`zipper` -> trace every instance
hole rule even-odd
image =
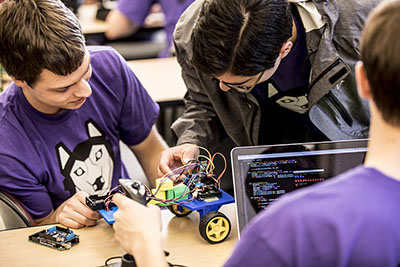
[[[249,108],[253,114],[251,119],[249,133],[249,138],[252,145],[255,145],[259,142],[254,142],[253,138],[254,120],[255,122],[256,113],[254,109],[255,109],[256,105],[252,100],[248,98],[248,94],[245,94],[246,102]],[[257,138],[260,138],[258,137],[259,133],[257,133]],[[258,126],[261,127],[261,125]]]
[[[327,95],[327,97],[339,112],[345,122],[351,127],[353,123],[353,120],[347,111],[339,101],[334,94],[330,91]]]
[[[340,59],[335,60],[335,62],[333,63],[326,69],[317,76],[317,77],[312,83],[309,87],[309,90],[311,90],[314,85],[327,73],[342,62],[343,61],[339,58]]]

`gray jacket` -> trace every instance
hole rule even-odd
[[[380,2],[379,0],[346,0],[312,1],[288,0],[297,6],[306,31],[307,48],[312,68],[310,78],[308,99],[310,108],[309,115],[312,122],[331,140],[340,140],[362,138],[368,137],[369,121],[369,111],[367,102],[359,98],[356,87],[354,73],[354,67],[359,55],[357,48],[363,25],[370,10]],[[188,90],[184,98],[185,108],[183,116],[173,123],[172,129],[178,138],[177,144],[192,143],[204,146],[211,149],[218,145],[227,135],[238,145],[257,145],[260,125],[261,113],[258,103],[253,95],[239,93],[233,90],[226,92],[219,89],[218,82],[212,80],[210,76],[202,74],[193,67],[191,63],[192,54],[190,40],[192,29],[200,10],[203,0],[197,0],[184,13],[177,24],[174,35],[175,46],[178,60],[182,68],[182,75]]]

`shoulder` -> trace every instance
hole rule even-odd
[[[310,258],[306,255],[312,250],[316,263],[312,266],[336,266],[339,260],[348,259],[349,253],[356,253],[356,259],[360,255],[357,251],[365,245],[366,239],[374,247],[378,244],[388,244],[397,238],[391,238],[398,227],[399,218],[391,212],[396,209],[400,200],[399,192],[400,188],[399,182],[387,177],[375,169],[360,166],[330,180],[287,194],[279,199],[266,210],[256,216],[244,231],[240,242],[257,244],[253,250],[257,248],[261,257],[267,262],[271,262],[271,259],[285,261],[284,266],[297,266],[310,265]],[[381,242],[382,232],[376,231],[370,229],[389,229],[390,237],[384,237],[390,242]],[[340,259],[334,252],[339,250],[345,253]],[[388,251],[385,245],[377,245],[382,252]],[[360,234],[366,238],[363,240],[359,239]],[[357,266],[364,264],[353,264]],[[383,258],[379,254],[379,259]]]
[[[113,48],[108,46],[87,46],[87,48],[91,57],[91,64],[107,64],[119,62],[123,62],[124,61],[120,54]]]
[[[118,84],[121,86],[128,80],[132,80],[137,81],[136,77],[131,70],[125,60],[116,50],[111,47],[105,46],[87,46],[88,50],[90,54],[90,58],[92,69],[92,74],[91,81],[100,80],[107,84]]]
[[[347,27],[350,27],[350,31],[353,31],[356,25],[361,32],[365,22],[371,10],[378,5],[381,0],[354,0],[350,1],[346,0],[337,0],[337,3],[339,11],[338,17],[339,27],[342,26],[344,31],[345,31]]]
[[[174,33],[174,41],[179,51],[179,55],[177,56],[182,56],[186,58],[191,58],[191,35],[197,19],[199,15],[202,5],[204,1],[202,0],[196,0],[184,11],[176,25]]]
[[[340,10],[340,15],[345,14],[353,14],[350,16],[355,17],[355,14],[363,13],[367,13],[371,10],[382,1],[380,0],[338,0],[330,1],[326,0],[320,1],[311,1],[307,1],[308,2],[313,2],[316,6],[321,14],[328,17],[335,14],[337,10]],[[292,0],[292,2],[303,2],[298,0]]]
[[[354,196],[349,192],[354,190],[352,188],[362,185],[362,177],[368,175],[368,169],[362,166],[359,166],[348,171],[338,176],[305,188],[294,191],[283,196],[275,205],[271,205],[271,210],[280,209],[293,209],[300,213],[318,213],[337,202],[345,202]],[[305,205],[307,208],[298,209],[297,205]],[[327,203],[327,206],[323,205]]]
[[[32,142],[28,135],[29,132],[25,129],[31,125],[31,118],[27,115],[21,102],[18,96],[20,88],[13,83],[4,91],[0,95],[0,155],[14,155],[10,157],[15,157],[15,160],[20,160],[32,152],[31,146]],[[32,159],[33,162],[36,159]]]
[[[20,88],[13,83],[7,88],[7,89],[0,94],[0,130],[4,129],[4,124],[8,121],[15,119],[16,119],[14,113],[15,108],[19,106],[19,105],[16,101],[18,90],[22,90]]]
[[[337,211],[344,208],[341,198],[346,197],[346,193],[339,189],[352,178],[353,174],[348,173],[304,189],[300,189],[287,194],[280,198],[273,204],[254,218],[245,229],[241,238],[241,242],[252,243],[258,243],[258,247],[264,248],[265,253],[272,253],[275,257],[278,255],[294,255],[304,249],[298,246],[298,241],[302,239],[302,247],[310,249],[316,249],[313,242],[320,244],[324,238],[333,238],[338,218]],[[292,257],[287,259],[289,263],[294,258]],[[294,264],[288,263],[289,266]],[[320,233],[324,233],[323,237]]]
[[[266,210],[259,214],[254,221],[254,227],[261,227],[259,226],[266,223],[281,224],[294,223],[298,222],[305,227],[311,228],[323,221],[335,220],[339,210],[343,213],[350,212],[355,212],[351,209],[346,209],[349,203],[354,203],[359,201],[359,196],[365,189],[365,181],[364,177],[370,176],[369,169],[360,166],[334,178],[328,180],[303,189],[300,189],[285,195],[279,199]]]
[[[330,1],[324,0],[326,1],[316,1],[315,4],[319,12],[328,24],[332,24],[335,25],[335,31],[353,32],[357,29],[356,33],[357,32],[361,31],[370,11],[379,4],[380,0],[340,0]]]
[[[346,13],[368,13],[376,6],[382,1],[380,0],[350,0],[352,1],[346,0],[336,0],[340,8],[340,10]]]

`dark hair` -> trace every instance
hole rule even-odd
[[[400,76],[399,72],[400,68],[400,40],[398,33],[400,26],[400,0],[384,2],[371,12],[365,26],[360,43],[361,59],[364,65],[374,101],[384,120],[393,125],[400,126]]]
[[[36,82],[43,69],[46,69],[58,75],[67,75],[72,73],[82,64],[85,53],[85,42],[80,25],[76,17],[71,10],[66,7],[61,1],[55,0],[7,0],[0,5],[0,63],[9,75],[24,81],[31,86]]]
[[[289,3],[285,0],[205,0],[203,4],[197,21],[191,36],[193,55],[193,65],[202,72],[207,74],[220,75],[228,72],[234,75],[247,76],[251,76],[273,67],[278,56],[281,47],[290,37],[292,33],[292,15]]]

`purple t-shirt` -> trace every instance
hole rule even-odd
[[[129,177],[126,169],[121,161],[119,141],[121,140],[129,146],[141,143],[148,135],[158,116],[159,107],[150,97],[120,55],[110,47],[88,47],[91,57],[92,75],[89,82],[93,93],[78,110],[66,110],[59,115],[46,115],[33,108],[25,98],[20,88],[13,84],[0,96],[0,189],[12,194],[21,202],[34,218],[43,218],[77,191],[83,190],[91,194],[104,195],[117,184],[120,177]]]
[[[400,221],[400,182],[384,175],[375,169],[360,166],[335,178],[308,188],[302,189],[284,196],[266,210],[255,217],[245,230],[232,255],[224,266],[308,266],[400,266],[400,233],[399,229]]]
[[[170,50],[173,43],[173,34],[175,26],[181,15],[184,11],[194,0],[119,0],[118,5],[118,10],[128,18],[133,24],[143,25],[145,19],[149,13],[151,8],[154,3],[159,3],[162,9],[165,16],[165,24],[164,28],[166,33],[168,45],[166,49],[162,52],[160,56],[163,57],[168,56]]]

